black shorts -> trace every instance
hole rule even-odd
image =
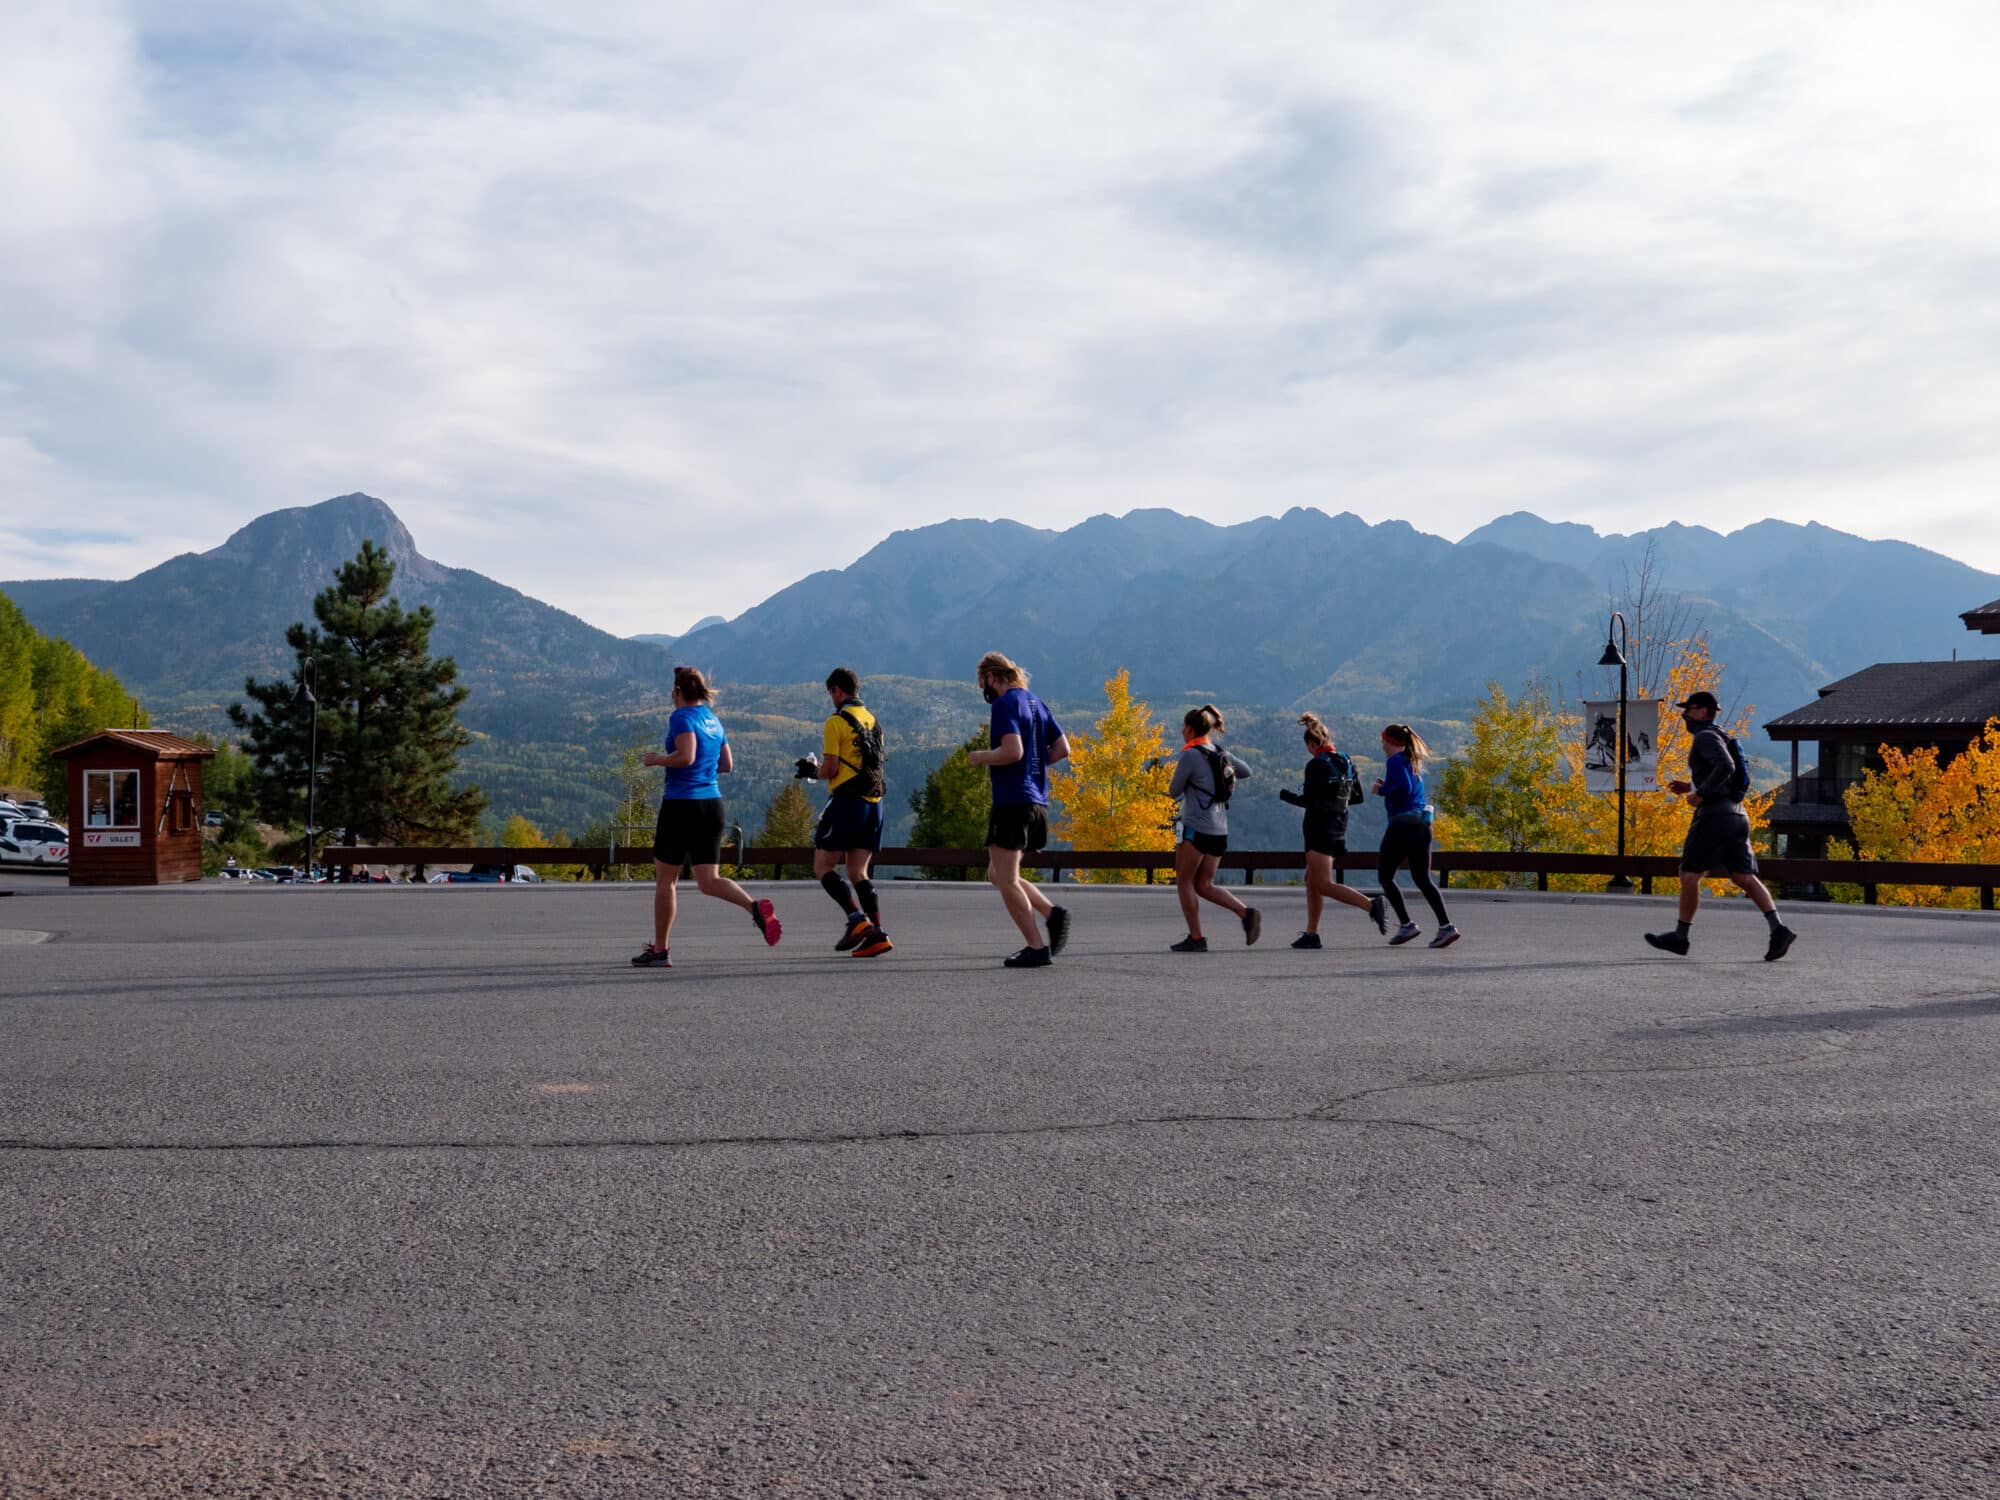
[[[662,800],[657,820],[653,851],[656,862],[682,867],[719,864],[724,831],[725,812],[723,800],[719,798]]]
[[[986,838],[987,846],[1011,851],[1039,852],[1045,848],[1048,837],[1045,807],[1035,804],[1007,804],[991,807]]]
[[[1307,824],[1304,833],[1305,852],[1338,858],[1346,855],[1348,851],[1344,832],[1337,834]]]
[[[841,853],[859,851],[879,853],[882,846],[884,819],[882,802],[836,795],[830,798],[815,828],[813,846],[816,850]]]
[[[1739,807],[1723,807],[1711,812],[1707,809],[1698,809],[1690,826],[1680,862],[1682,873],[1715,874],[1755,874],[1757,870],[1749,820]]]
[[[1219,857],[1225,854],[1228,848],[1228,839],[1226,834],[1215,834],[1196,832],[1184,832],[1184,841],[1190,844],[1203,856]]]

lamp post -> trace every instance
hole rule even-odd
[[[298,688],[292,701],[293,708],[308,708],[310,712],[306,879],[310,882],[314,863],[314,848],[316,825],[317,741],[317,716],[318,700],[314,691],[317,669],[316,658],[308,657],[301,663]]]
[[[1626,652],[1630,645],[1627,623],[1621,612],[1614,610],[1607,628],[1607,644],[1598,664],[1602,667],[1617,666],[1619,675],[1616,752],[1617,836],[1617,856],[1619,867],[1607,885],[1607,890],[1630,891],[1634,885],[1623,869],[1626,850],[1627,732],[1628,666]],[[1616,625],[1616,634],[1612,632],[1611,625]]]

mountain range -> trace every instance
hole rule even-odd
[[[454,656],[473,692],[463,717],[479,738],[466,762],[502,811],[578,828],[612,800],[601,766],[618,745],[656,730],[666,670],[676,658],[701,663],[722,683],[751,784],[764,790],[817,738],[818,682],[836,661],[857,668],[918,762],[931,763],[979,721],[968,677],[980,653],[1000,648],[1032,669],[1036,687],[1074,719],[1100,703],[1101,682],[1122,665],[1165,717],[1199,700],[1268,710],[1276,727],[1292,709],[1436,721],[1447,738],[1490,679],[1512,686],[1535,674],[1596,692],[1609,597],[1646,561],[1707,631],[1732,703],[1754,702],[1761,720],[1811,700],[1820,684],[1879,660],[1937,659],[1982,641],[1965,634],[1956,613],[2000,594],[2000,578],[1905,543],[1869,541],[1821,526],[1762,521],[1729,535],[1676,524],[1622,536],[1515,512],[1454,543],[1408,526],[1302,509],[1226,527],[1157,508],[1095,517],[1060,532],[1003,521],[956,520],[892,534],[847,568],[814,573],[727,621],[705,619],[683,635],[621,639],[493,579],[427,559],[390,506],[355,494],[258,517],[211,551],[179,555],[127,581],[68,579],[0,583],[40,631],[68,639],[138,694],[162,725],[215,731],[246,677],[288,669],[282,633],[368,538],[397,563],[396,594],[437,614],[433,650]]]

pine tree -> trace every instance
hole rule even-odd
[[[1104,684],[1108,710],[1095,721],[1095,734],[1073,736],[1070,758],[1058,766],[1052,791],[1062,803],[1052,833],[1075,848],[1123,851],[1158,851],[1172,848],[1175,803],[1166,790],[1171,780],[1165,733],[1145,702],[1131,699],[1129,670],[1122,668]],[[1079,871],[1079,880],[1101,883],[1136,883],[1145,877],[1137,870]]]
[[[988,748],[990,731],[983,726],[952,752],[911,795],[909,804],[915,817],[910,837],[912,848],[983,848],[991,806],[990,776],[985,769],[972,766],[967,758],[970,751]],[[956,878],[959,872],[925,866],[920,872],[924,879]]]
[[[293,702],[308,659],[317,662],[319,795],[316,810],[319,827],[341,830],[346,843],[446,844],[470,836],[487,804],[477,787],[454,787],[458,755],[472,740],[456,717],[470,690],[457,682],[456,663],[427,653],[434,617],[427,606],[407,613],[389,593],[395,564],[370,540],[313,602],[316,628],[295,622],[285,637],[298,659],[298,676],[263,683],[246,679],[245,695],[257,706],[230,705],[230,719],[247,734],[248,749],[258,769],[258,804],[269,820],[291,826],[305,823],[311,709]]]

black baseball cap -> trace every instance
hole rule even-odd
[[[1683,710],[1691,708],[1702,707],[1719,713],[1720,705],[1714,694],[1706,690],[1693,692],[1688,699],[1675,706]]]

